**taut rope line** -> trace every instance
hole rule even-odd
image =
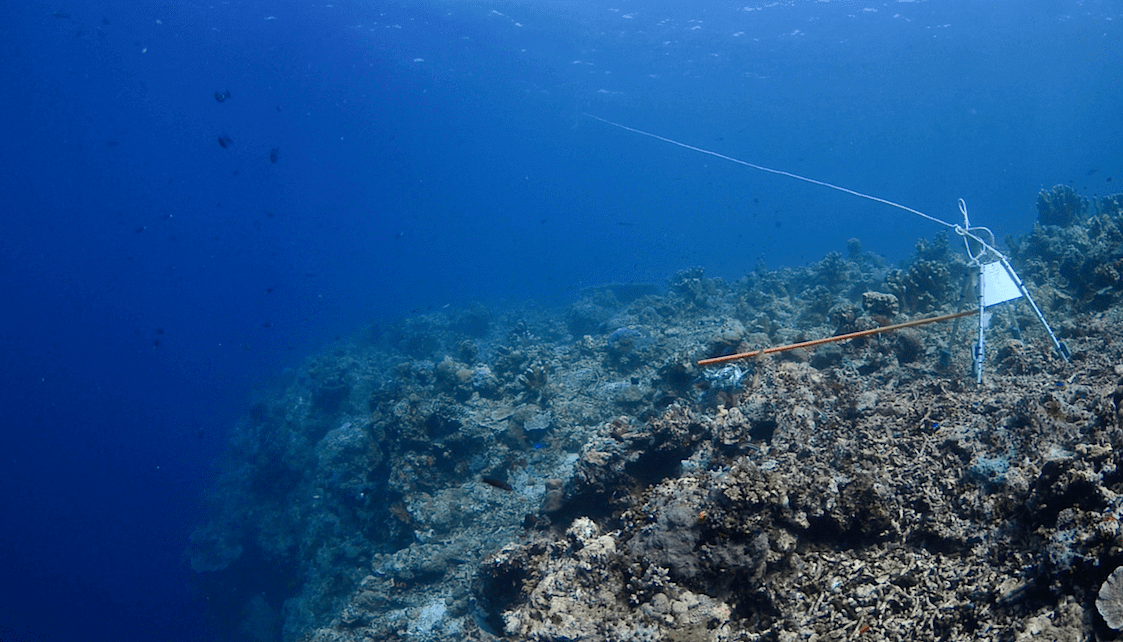
[[[634,128],[599,117],[585,112],[584,115],[610,125],[697,152],[705,154],[758,170],[799,180],[843,192],[855,196],[891,206],[919,216],[952,229],[957,229],[956,225],[946,222],[915,209],[881,198],[822,181],[781,170],[773,169],[684,143],[655,134]]]

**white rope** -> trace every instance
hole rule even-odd
[[[958,199],[959,208],[964,220],[964,225],[952,224],[920,211],[892,201],[786,171],[774,169],[752,163],[621,124],[585,112],[586,116],[627,131],[643,135],[690,150],[715,157],[761,171],[792,178],[832,189],[900,209],[954,230],[957,235],[963,237],[972,265],[980,265],[990,253],[998,260],[1007,261],[1006,257],[994,247],[994,236],[992,231],[985,227],[972,227],[969,222],[966,204],[963,199]],[[966,239],[976,241],[984,251],[975,254]],[[975,232],[984,232],[990,241],[985,240]]]
[[[955,230],[958,234],[962,234],[960,226],[949,223],[917,210],[885,199],[789,172],[770,168],[758,165],[712,151],[690,145],[671,139],[614,122],[585,112],[586,116],[628,131],[646,136],[684,148],[752,168],[757,170],[788,177],[836,190],[855,196],[891,206],[914,214],[936,223]]]
[[[964,238],[966,252],[970,259],[969,266],[977,267],[985,263],[989,263],[988,255],[993,255],[996,260],[1007,261],[1006,257],[994,247],[994,234],[989,228],[981,226],[975,228],[970,225],[966,203],[961,197],[958,201],[958,206],[964,220],[963,226],[957,225],[953,226],[956,234]],[[967,240],[973,240],[979,244],[982,249],[979,253],[974,252]],[[982,231],[988,236],[989,242],[978,235],[974,231]]]

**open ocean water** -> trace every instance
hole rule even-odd
[[[756,268],[804,265],[859,238],[864,249],[897,261],[941,228],[907,212],[716,158],[606,124],[591,115],[749,162],[876,195],[956,224],[958,197],[1000,238],[1032,229],[1038,190],[1063,182],[1088,197],[1117,193],[1123,178],[1123,8],[1116,0],[739,2],[634,0],[469,2],[12,2],[0,6],[0,296],[0,588],[0,640],[206,640],[216,631],[184,552],[231,429],[258,390],[339,337],[447,306],[532,301],[562,305],[587,286],[627,282],[660,283],[690,266],[731,281]]]

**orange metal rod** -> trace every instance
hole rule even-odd
[[[800,348],[806,348],[828,343],[848,340],[882,333],[905,328],[954,319],[979,313],[977,309],[956,313],[915,320],[887,326],[793,344],[773,347],[755,351],[699,360],[697,366],[706,366]]]

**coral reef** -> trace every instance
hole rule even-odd
[[[890,640],[1109,640],[1123,621],[1118,568],[1123,560],[1123,312],[1118,275],[1123,272],[1123,198],[1098,199],[1094,215],[1063,226],[1047,224],[1010,243],[1012,260],[1073,354],[1063,362],[1022,304],[990,320],[985,383],[975,385],[970,364],[971,333],[953,325],[931,325],[699,370],[696,359],[878,327],[904,315],[954,311],[966,266],[943,237],[917,243],[915,257],[893,271],[852,241],[846,256],[836,253],[804,268],[756,271],[734,282],[708,278],[700,268],[677,273],[665,287],[620,284],[587,290],[564,310],[473,308],[422,315],[334,347],[263,394],[239,427],[209,501],[210,517],[191,537],[190,564],[229,637],[308,642],[512,640],[672,641],[885,639]]]
[[[1022,279],[1037,283],[1044,308],[1071,315],[1078,309],[1105,310],[1118,302],[1123,292],[1123,271],[1120,261],[1123,256],[1123,198],[1117,195],[1096,200],[1096,213],[1079,224],[1062,227],[1035,226],[1033,232],[1019,239],[1009,239],[1010,256],[1018,262]]]
[[[1037,200],[1038,214],[1038,221],[1043,225],[1068,226],[1072,225],[1083,220],[1088,209],[1089,201],[1075,192],[1070,186],[1060,184],[1055,186],[1049,191],[1043,190],[1039,192]]]
[[[966,268],[963,257],[951,254],[947,242],[946,235],[941,234],[932,246],[923,240],[918,241],[916,248],[916,256],[906,268],[891,270],[885,280],[886,286],[899,300],[902,311],[912,313],[919,312],[924,313],[931,312],[951,302],[953,293],[958,295]]]

